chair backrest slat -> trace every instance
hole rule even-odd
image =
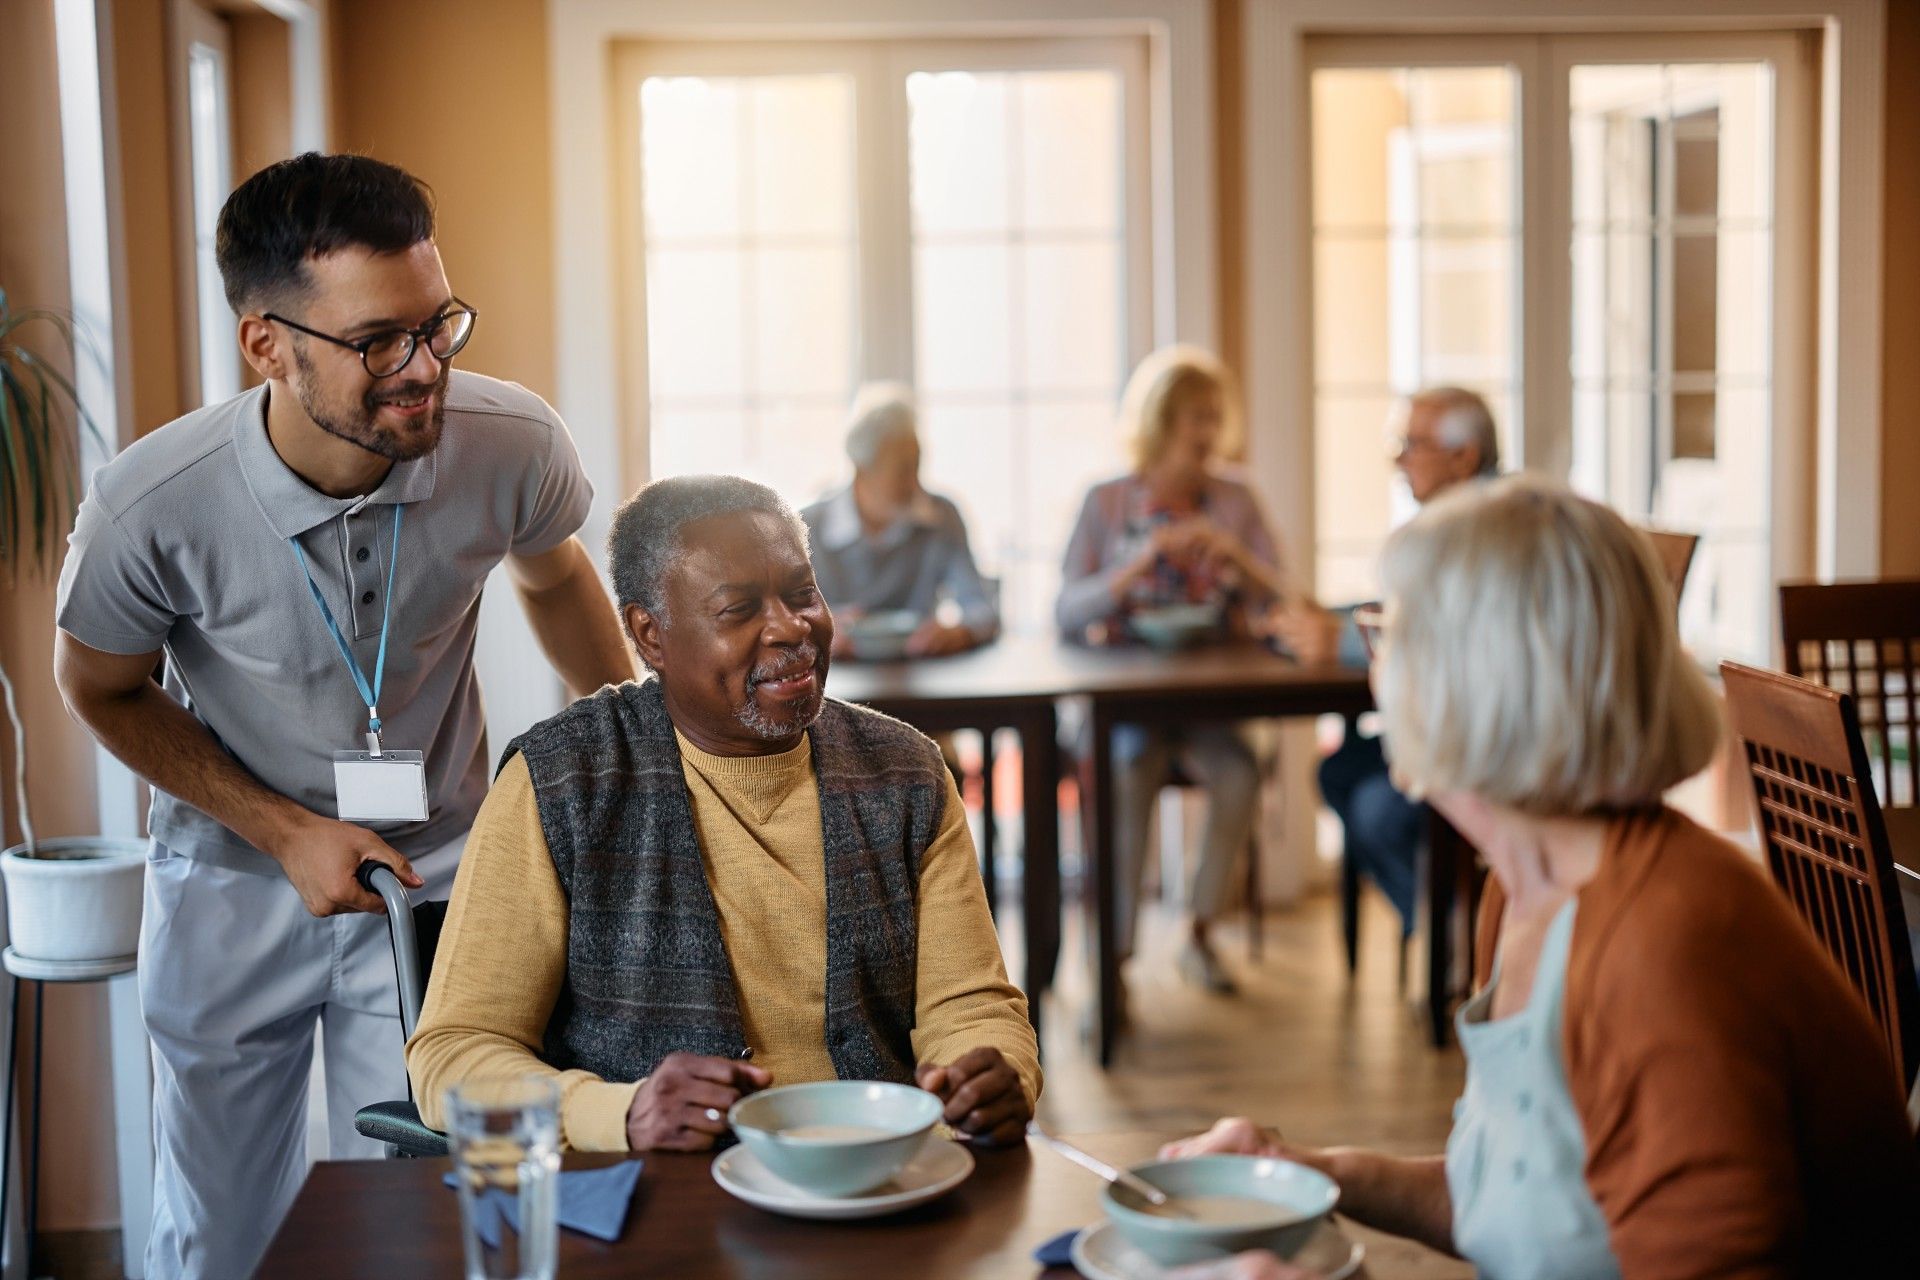
[[[1920,676],[1920,580],[1880,580],[1826,584],[1790,583],[1780,587],[1782,633],[1786,671],[1853,696],[1865,744],[1878,768],[1874,781],[1883,808],[1920,806],[1920,751],[1916,751],[1915,732],[1920,716],[1916,676]]]
[[[1920,1067],[1920,983],[1916,982],[1892,855],[1881,810],[1874,789],[1852,696],[1822,684],[1728,662],[1721,665],[1732,728],[1740,740],[1756,802],[1759,829],[1773,878],[1867,1005],[1886,1038],[1891,1059],[1908,1089]]]

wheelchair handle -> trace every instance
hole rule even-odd
[[[367,891],[380,897],[385,904],[394,956],[403,1035],[410,1038],[418,1022],[424,993],[424,975],[420,962],[410,897],[392,869],[379,861],[365,860],[356,869],[355,878]]]

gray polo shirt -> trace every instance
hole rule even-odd
[[[443,436],[433,454],[396,465],[365,499],[334,499],[310,487],[282,462],[265,431],[266,388],[197,411],[148,434],[97,471],[78,515],[59,586],[57,625],[87,646],[121,655],[166,650],[165,685],[262,784],[327,817],[335,815],[333,752],[365,748],[366,711],[288,541],[298,537],[316,582],[370,681],[375,668],[397,504],[403,504],[385,678],[379,701],[386,747],[424,751],[429,805],[426,822],[366,823],[409,857],[443,845],[469,827],[488,786],[488,756],[481,694],[472,663],[482,586],[504,555],[548,552],[581,528],[593,493],[563,422],[543,399],[516,385],[457,370],[450,377]],[[274,864],[204,812],[156,789],[150,813],[150,832],[175,852],[264,872]]]

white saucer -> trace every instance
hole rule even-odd
[[[1072,1246],[1072,1262],[1086,1280],[1162,1280],[1166,1273],[1159,1264],[1128,1242],[1110,1222],[1102,1222],[1079,1233]],[[1306,1243],[1290,1261],[1329,1280],[1343,1280],[1356,1274],[1364,1258],[1364,1245],[1350,1239],[1329,1219]]]
[[[974,1157],[965,1147],[940,1137],[930,1137],[920,1151],[887,1183],[867,1193],[849,1197],[827,1197],[808,1192],[773,1175],[757,1157],[744,1146],[736,1146],[716,1157],[711,1166],[714,1180],[730,1194],[758,1208],[787,1216],[828,1220],[862,1219],[894,1213],[935,1200],[965,1180],[975,1168]]]
[[[3,963],[7,972],[18,978],[46,982],[74,982],[95,981],[133,971],[137,965],[137,953],[120,957],[86,960],[47,960],[24,956],[9,946],[4,949]]]

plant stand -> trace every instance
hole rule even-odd
[[[44,1049],[44,995],[47,982],[93,982],[106,980],[134,971],[138,957],[133,955],[97,961],[42,961],[18,955],[9,945],[0,956],[0,962],[14,979],[9,1015],[9,1049],[17,1049],[22,985],[29,980],[35,983],[34,1012],[35,1043],[32,1070],[29,1137],[24,1153],[27,1169],[24,1235],[26,1274],[34,1276],[37,1223],[37,1198],[40,1157],[40,1123],[42,1072]],[[10,1153],[17,1071],[17,1052],[9,1052],[0,1129],[0,1153]],[[8,1202],[12,1172],[11,1159],[0,1160],[0,1212]],[[10,1241],[0,1240],[0,1261],[5,1259]],[[4,1218],[0,1216],[0,1231],[4,1231]]]

